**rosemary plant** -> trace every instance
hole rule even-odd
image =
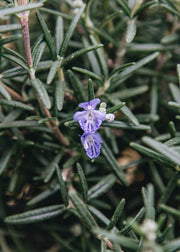
[[[180,124],[180,46],[180,4],[179,0],[38,0],[0,0],[0,7],[0,169],[0,252],[59,252],[132,252],[169,252],[180,251]]]

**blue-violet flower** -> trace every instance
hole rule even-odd
[[[92,159],[98,157],[100,153],[102,140],[99,134],[97,133],[84,133],[81,137],[81,142],[85,150],[88,157]]]
[[[85,133],[92,133],[96,132],[99,128],[103,120],[104,121],[106,118],[106,114],[98,110],[95,110],[96,106],[100,103],[100,99],[98,98],[96,98],[88,102],[81,103],[80,102],[79,107],[84,109],[84,111],[79,111],[74,114],[74,120],[79,122],[80,126]]]

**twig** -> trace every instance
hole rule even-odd
[[[33,64],[31,51],[30,42],[29,28],[28,26],[29,12],[27,11],[20,14],[18,14],[18,16],[20,19],[20,21],[22,29],[23,37],[24,41],[27,64],[29,68],[29,77],[32,81],[33,80],[37,77],[35,77],[35,72],[33,68]],[[68,140],[63,136],[58,127],[54,121],[50,121],[48,125],[55,134],[57,138],[62,145],[67,146],[68,144]],[[50,114],[49,110],[46,109],[41,102],[35,90],[33,90],[38,101],[44,113],[47,118],[52,118],[51,114]],[[26,0],[21,0],[20,5],[26,4]]]

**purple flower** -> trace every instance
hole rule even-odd
[[[92,133],[96,132],[99,128],[103,120],[104,121],[106,118],[106,114],[98,110],[95,110],[96,106],[100,103],[100,99],[96,98],[92,100],[88,102],[81,103],[80,102],[79,107],[84,109],[84,111],[79,111],[74,114],[74,120],[79,122],[80,126],[85,133]]]
[[[101,147],[102,140],[99,134],[97,133],[84,133],[81,137],[81,142],[85,150],[88,157],[92,159],[95,158],[97,158],[99,156]]]

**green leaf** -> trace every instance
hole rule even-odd
[[[44,4],[41,2],[37,3],[35,3],[24,5],[22,5],[14,7],[3,9],[0,10],[0,17],[3,17],[4,16],[18,13],[30,10],[41,7]]]
[[[20,66],[27,71],[29,71],[28,67],[27,66],[24,62],[25,61],[23,61],[15,56],[9,54],[3,53],[2,56],[3,57],[11,61]]]
[[[53,159],[50,163],[47,164],[49,165],[47,165],[43,175],[44,179],[45,184],[46,183],[49,182],[49,181],[51,178],[56,169],[56,167],[60,161],[62,157],[63,153],[61,152],[59,152]]]
[[[147,92],[147,91],[149,88],[149,86],[145,85],[143,85],[139,87],[130,88],[123,90],[112,93],[110,94],[116,98],[118,98],[122,100],[128,99],[134,96],[140,95],[146,92]]]
[[[41,11],[54,15],[59,16],[65,18],[63,19],[72,20],[73,19],[72,15],[64,13],[64,12],[57,11],[47,8],[42,7],[41,10]]]
[[[53,60],[57,59],[56,58],[56,53],[54,41],[48,28],[43,18],[39,12],[38,10],[36,13],[36,15],[38,20],[44,35],[44,37],[46,41],[51,54]]]
[[[172,108],[180,109],[180,103],[175,102],[171,101],[167,103],[169,104],[167,105],[174,107]]]
[[[37,79],[32,79],[31,82],[32,86],[36,92],[39,97],[39,98],[44,106],[48,109],[52,108],[51,107],[51,104],[50,99],[47,92],[45,87],[43,83],[38,79],[36,78]]]
[[[174,83],[170,83],[169,86],[171,93],[175,101],[175,102],[180,103],[180,91],[179,87],[177,87]]]
[[[21,25],[19,24],[6,24],[4,25],[0,25],[0,33],[5,33],[10,31],[19,30],[21,29]]]
[[[98,25],[98,27],[101,27],[102,28],[106,25],[112,20],[115,19],[115,18],[121,16],[119,15],[123,13],[121,12],[123,11],[119,10],[117,11],[116,11],[109,15],[104,18]]]
[[[120,110],[128,119],[131,122],[136,126],[140,125],[139,124],[139,121],[138,120],[126,105],[125,105],[121,107]],[[120,101],[120,100],[116,98],[111,95],[106,95],[106,97],[113,105],[117,105],[124,104],[124,103]]]
[[[177,71],[179,83],[180,86],[180,64],[177,64]]]
[[[142,141],[149,146],[163,155],[168,159],[170,160],[179,166],[180,166],[180,158],[178,153],[170,148],[164,144],[157,141],[149,137],[143,137]]]
[[[76,163],[79,158],[79,155],[75,155],[73,156],[72,156],[69,158],[68,159],[65,163],[64,161],[63,167],[64,169],[68,168],[72,166]]]
[[[82,68],[76,67],[72,67],[72,69],[78,72],[82,73],[86,75],[88,75],[88,77],[90,77],[100,81],[102,84],[103,82],[102,78],[97,75],[94,73],[88,70]]]
[[[57,192],[58,192],[60,188],[58,183],[56,186],[52,187],[52,186],[49,188],[45,190],[38,194],[30,200],[27,202],[27,206],[31,206],[36,204],[44,200],[53,195]]]
[[[10,100],[0,99],[0,105],[5,105],[11,107],[18,108],[26,110],[32,111],[34,108],[28,105],[21,103],[23,102],[14,101]]]
[[[111,168],[116,175],[119,180],[125,185],[128,186],[129,184],[129,182],[127,181],[124,173],[119,166],[115,158],[110,149],[104,141],[103,140],[102,149],[102,153],[109,164]]]
[[[34,50],[33,55],[33,69],[34,67],[35,71],[39,63],[45,48],[46,44],[44,41],[41,41],[36,47]]]
[[[143,186],[142,191],[142,192],[145,208],[146,218],[149,219],[154,219],[155,215],[154,204],[154,188],[152,184],[148,184],[147,188],[146,190]]]
[[[95,46],[90,46],[86,48],[81,49],[69,55],[63,59],[62,66],[64,66],[70,62],[78,57],[79,57],[87,53],[88,52],[95,50],[103,46],[102,44],[99,44]]]
[[[86,100],[83,90],[82,84],[81,83],[75,74],[70,70],[67,71],[68,74],[68,78],[72,88],[74,92],[76,98],[78,102],[78,103],[83,102],[87,101]]]
[[[168,183],[161,196],[158,202],[158,204],[162,204],[163,202],[163,204],[167,203],[168,200],[171,196],[177,185],[178,180],[180,177],[180,172],[178,171],[176,171],[172,176],[171,174],[171,178],[170,178]]]
[[[59,234],[56,233],[51,231],[50,233],[57,243],[59,243],[61,248],[65,251],[68,252],[79,252],[79,250],[77,250],[73,247],[75,246],[71,246],[68,244],[72,241],[66,241],[66,239],[62,239]]]
[[[89,100],[88,98],[89,101],[95,98],[94,91],[93,83],[91,79],[89,79],[88,82],[88,94]]]
[[[146,64],[147,64],[156,58],[159,54],[159,52],[156,52],[140,60],[133,65],[128,67],[124,71],[117,75],[116,76],[116,77],[112,79],[111,84],[111,85],[108,90],[109,92],[112,91],[118,87],[121,82],[121,79],[125,80],[126,79],[132,75],[132,73],[133,73],[140,68]]]
[[[91,229],[98,226],[97,225],[97,224],[93,217],[89,211],[87,207],[82,201],[74,192],[70,191],[70,193],[69,194],[72,201],[72,202],[76,208],[77,211],[81,218],[83,222],[87,224],[87,226]]]
[[[5,222],[9,224],[26,224],[43,221],[46,220],[53,218],[63,213],[64,211],[64,205],[52,205],[54,206],[50,206],[24,212],[23,213],[10,216],[9,216],[5,218]]]
[[[103,213],[96,208],[90,205],[88,205],[88,208],[94,216],[100,220],[103,224],[108,225],[110,221],[109,220],[104,214],[101,214]]]
[[[167,158],[163,155],[157,152],[153,151],[150,149],[133,142],[129,144],[131,145],[130,146],[138,151],[143,154],[147,156],[158,163],[159,163],[166,166],[175,167],[174,161],[173,163],[170,159]]]
[[[112,217],[109,223],[106,228],[107,230],[111,230],[116,224],[121,216],[122,215],[125,203],[125,199],[122,199],[118,204]]]
[[[180,248],[180,239],[174,239],[174,240],[166,242],[166,243],[163,247],[163,252],[171,252],[178,251]]]
[[[109,174],[111,175],[108,175],[102,178],[99,182],[89,189],[88,194],[88,201],[93,200],[91,199],[97,198],[103,194],[105,194],[115,183],[117,179],[113,174]]]
[[[136,126],[134,125],[128,124],[124,122],[119,121],[107,122],[104,121],[102,124],[102,126],[106,127],[117,128],[123,129],[134,130],[146,130],[146,131],[151,129],[151,127],[147,125],[140,124]]]
[[[85,8],[85,5],[83,5],[79,10],[79,11],[71,23],[67,32],[66,33],[63,41],[60,48],[59,55],[62,57],[64,57],[66,50],[69,44],[69,42],[75,29],[78,22]]]
[[[113,76],[114,78],[114,74],[115,75],[119,72],[120,72],[129,67],[135,65],[135,62],[129,62],[131,63],[127,63],[117,68],[110,73],[107,78],[109,81]]]
[[[6,168],[11,157],[13,153],[14,148],[10,148],[7,150],[2,154],[1,153],[0,166],[0,175],[3,173]]]
[[[118,4],[119,4],[121,8],[124,12],[126,15],[130,17],[131,13],[131,11],[126,1],[122,0],[116,0]]]
[[[133,40],[136,34],[136,22],[135,24],[136,20],[134,19],[130,20],[129,20],[127,28],[126,38],[126,42],[129,43],[131,43]]]
[[[140,221],[144,215],[145,211],[144,207],[142,207],[138,212],[134,218],[129,222],[129,224],[119,231],[119,234],[128,234],[132,229],[133,224]]]
[[[11,100],[11,96],[10,95],[6,90],[2,84],[2,82],[0,82],[0,93],[5,99],[10,100]]]
[[[19,121],[6,122],[0,123],[0,129],[4,129],[8,128],[19,127],[17,128],[22,127],[29,127],[38,126],[38,122],[36,121],[32,121],[18,120]]]
[[[164,204],[160,204],[159,207],[160,209],[171,215],[177,217],[175,218],[180,218],[180,210],[178,209],[173,208],[173,207],[168,206]]]
[[[122,246],[123,247],[130,249],[134,251],[138,251],[139,243],[140,242],[136,239],[129,238],[124,236],[118,235],[111,231],[112,232],[105,231],[107,230],[99,229],[95,229],[94,231],[98,236],[103,235],[101,236],[106,237],[111,241],[116,242]]]
[[[58,16],[57,19],[56,24],[56,28],[55,32],[56,31],[55,35],[56,47],[56,53],[59,54],[60,48],[63,41],[64,34],[63,31],[63,21],[62,17]]]
[[[80,164],[78,162],[76,165],[80,181],[81,185],[81,186],[83,197],[84,202],[87,203],[87,201],[88,187],[85,175],[83,170]]]
[[[69,205],[69,201],[67,191],[64,180],[63,179],[61,172],[57,164],[55,165],[56,167],[56,171],[59,184],[62,198],[65,206],[67,207]]]
[[[55,94],[55,102],[57,110],[60,111],[63,109],[64,100],[65,90],[65,85],[64,81],[58,80],[56,81]]]
[[[26,63],[27,62],[25,58],[24,58],[17,52],[5,46],[3,46],[3,51],[4,51],[9,54],[15,56],[15,57],[20,59],[25,65]]]
[[[58,58],[58,60],[54,61],[52,64],[48,74],[47,80],[47,84],[51,84],[51,83],[53,80],[55,76],[57,71],[61,65],[62,59],[63,58]]]
[[[97,52],[97,56],[98,56],[102,71],[102,73],[104,76],[105,78],[108,74],[108,68],[105,57],[105,53],[103,49],[104,48],[100,48],[95,52]],[[94,45],[98,45],[98,43],[93,35],[90,35],[90,38],[92,42]]]
[[[87,56],[89,60],[90,65],[93,71],[96,75],[100,76],[102,75],[101,73],[101,69],[99,63],[95,54],[93,51],[89,51],[87,54]],[[90,44],[86,38],[84,36],[83,39],[83,44],[85,48],[89,48]]]

